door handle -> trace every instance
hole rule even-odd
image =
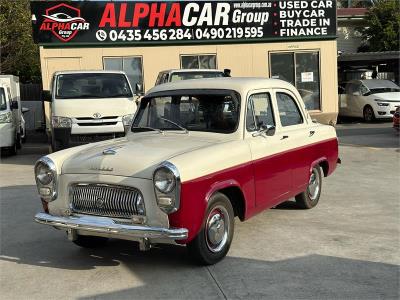
[[[283,135],[285,136],[282,136],[281,140],[289,138],[289,136],[287,135]]]
[[[309,133],[311,134],[309,135],[310,137],[314,135],[315,133],[315,131],[310,131]]]

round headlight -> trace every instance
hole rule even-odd
[[[39,162],[36,167],[36,179],[43,185],[49,185],[52,181],[54,178],[53,173],[49,166],[46,164],[42,162]]]
[[[169,193],[174,190],[174,189],[176,185],[176,180],[175,176],[172,171],[167,168],[164,167],[157,170],[154,175],[154,182],[156,189],[162,193]]]

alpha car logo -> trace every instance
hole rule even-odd
[[[44,19],[39,31],[50,31],[60,40],[64,42],[68,42],[80,31],[85,31],[89,30],[89,23],[85,19],[81,17],[80,9],[78,9],[72,6],[63,3],[52,7],[46,10],[46,14],[43,15]]]
[[[101,118],[101,114],[99,113],[94,113],[93,116],[94,119],[100,119]]]

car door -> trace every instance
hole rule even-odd
[[[274,206],[283,196],[289,193],[291,185],[291,176],[286,155],[282,152],[287,142],[282,136],[274,135],[270,135],[273,131],[276,124],[275,120],[276,116],[272,98],[272,90],[258,90],[250,93],[247,101],[246,114],[246,122],[245,139],[248,144],[251,151],[254,174],[254,181],[256,204],[260,209]],[[262,126],[268,126],[272,128],[269,133],[262,133],[259,131]]]
[[[349,90],[350,94],[349,97],[350,99],[349,104],[350,116],[357,117],[362,117],[363,115],[364,101],[363,97],[364,97],[361,92],[361,86],[362,86],[361,82],[357,81],[352,83],[350,88]]]
[[[290,192],[301,190],[308,181],[309,171],[314,155],[308,146],[312,143],[312,138],[316,134],[316,129],[310,129],[305,113],[305,108],[296,96],[291,91],[282,89],[275,89],[274,92],[275,97],[279,114],[278,123],[276,134],[284,144],[283,150],[285,153],[285,166],[290,174],[291,178],[291,183]]]

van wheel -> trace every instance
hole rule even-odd
[[[17,153],[17,143],[15,142],[13,146],[9,147],[8,152],[9,155],[12,156],[16,155]]]
[[[314,207],[318,204],[321,193],[322,187],[322,177],[321,170],[319,165],[314,166],[310,175],[309,182],[306,191],[296,196],[295,199],[298,206],[303,209],[310,209]]]
[[[100,247],[105,246],[108,241],[108,238],[103,237],[91,236],[78,235],[76,240],[73,241],[75,244],[81,247],[86,248],[96,248]]]
[[[230,201],[224,194],[216,193],[211,198],[203,221],[202,228],[194,240],[187,244],[187,248],[191,257],[198,263],[204,265],[211,265],[216,263],[224,258],[229,250],[232,240],[234,232],[234,212]]]
[[[16,139],[16,145],[17,149],[21,149],[22,147],[22,141],[21,136],[18,132]]]

